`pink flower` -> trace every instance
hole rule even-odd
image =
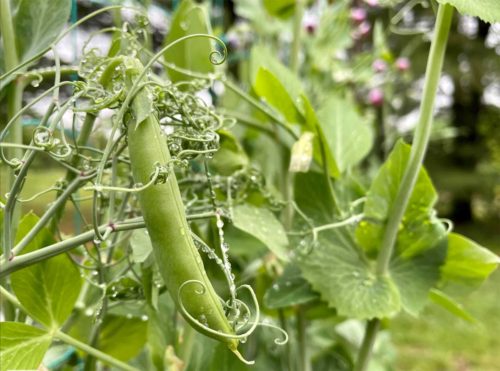
[[[376,59],[373,63],[372,66],[373,70],[378,73],[383,72],[386,70],[387,66],[386,62],[380,59]]]
[[[360,24],[359,25],[354,31],[352,35],[354,39],[360,39],[368,35],[371,29],[371,26],[369,22],[365,21]]]
[[[383,105],[384,101],[384,94],[382,90],[378,88],[374,88],[369,91],[368,98],[368,100],[371,105],[375,107],[379,107]]]
[[[312,14],[308,14],[306,13],[302,21],[302,24],[307,33],[311,35],[314,34],[318,26],[319,21],[317,16]]]
[[[409,70],[411,63],[409,59],[405,57],[401,57],[396,60],[395,65],[398,70],[402,72]]]
[[[365,4],[366,3],[371,7],[377,7],[379,5],[379,1],[377,0],[365,0]]]
[[[356,7],[351,10],[350,16],[353,21],[357,23],[361,23],[365,21],[367,17],[367,13],[365,9],[364,8]]]

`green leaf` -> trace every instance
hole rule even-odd
[[[301,100],[304,112],[306,125],[309,131],[315,133],[315,137],[313,141],[313,157],[319,164],[323,164],[323,157],[326,159],[329,175],[333,177],[339,177],[340,173],[338,165],[332,151],[329,148],[328,140],[315,112],[309,100],[305,95],[301,95]]]
[[[128,318],[123,316],[109,315],[105,317],[100,333],[99,344],[100,350],[122,361],[126,361],[136,356],[143,347],[146,341],[147,335],[147,322],[139,318]]]
[[[397,256],[391,261],[389,269],[391,276],[394,280],[400,293],[402,307],[413,316],[417,316],[428,302],[428,293],[436,284],[439,280],[440,276],[440,268],[445,260],[447,245],[447,239],[443,237],[435,247],[409,259]]]
[[[291,100],[295,105],[298,112],[302,112],[302,103],[299,98],[304,94],[301,82],[296,75],[278,60],[273,52],[266,47],[260,44],[258,44],[252,47],[250,59],[250,83],[254,86],[260,69],[263,68],[269,71],[283,87]]]
[[[283,273],[267,291],[264,297],[264,303],[267,308],[274,309],[282,308],[310,302],[318,298],[318,294],[312,291],[310,284],[303,278],[299,268],[295,265],[288,265]]]
[[[364,210],[365,217],[356,230],[356,237],[358,242],[369,254],[374,255],[380,248],[389,213],[393,207],[395,198],[410,156],[410,146],[401,141],[399,141],[376,176],[367,194]],[[435,246],[436,242],[445,236],[445,230],[443,225],[435,215],[433,207],[437,199],[437,194],[426,171],[422,168],[419,173],[415,187],[412,193],[398,233],[396,244],[396,252],[406,258],[409,258]]]
[[[263,0],[264,6],[268,13],[279,18],[283,18],[283,19],[291,17],[294,13],[296,0]]]
[[[487,22],[491,23],[500,22],[500,2],[496,0],[438,0],[437,1],[442,4],[449,4],[453,6],[461,13],[467,15],[476,16]]]
[[[131,259],[136,263],[141,263],[145,262],[150,255],[152,251],[152,246],[151,241],[147,233],[146,229],[136,229],[132,234],[130,240],[130,245],[132,250],[132,254]]]
[[[165,61],[173,64],[178,67],[195,72],[207,74],[214,72],[215,67],[210,60],[211,55],[214,50],[212,46],[212,39],[205,37],[195,37],[181,42],[168,49],[164,54]],[[176,10],[173,17],[170,31],[165,40],[164,45],[167,45],[182,37],[193,34],[211,34],[211,30],[206,11],[202,6],[197,5],[191,0],[184,0]],[[174,82],[190,80],[191,78],[180,72],[168,69],[169,78]]]
[[[399,291],[391,276],[376,276],[368,262],[363,258],[362,253],[355,245],[348,229],[343,227],[338,229],[334,232],[329,231],[321,234],[317,244],[309,254],[300,258],[299,264],[304,276],[321,295],[322,299],[337,309],[338,314],[360,319],[381,318],[393,316],[400,310],[401,302]]]
[[[281,259],[286,261],[289,259],[288,254],[288,239],[284,228],[272,212],[267,209],[261,208],[248,204],[244,204],[233,207],[233,223],[235,227],[251,235],[259,240],[263,243],[277,256]]]
[[[81,278],[77,268],[66,255],[58,255],[16,272],[11,275],[11,285],[18,299],[32,317],[49,328],[59,328],[70,315],[77,299],[81,288]],[[37,236],[26,248],[25,253],[42,248],[55,242],[51,235],[46,229],[42,229]],[[36,224],[39,219],[35,214],[29,213],[24,216],[20,223],[16,239],[20,240]]]
[[[302,212],[303,212],[317,224],[326,224],[332,222],[334,215],[334,202],[330,196],[324,175],[316,172],[310,172],[306,174],[297,173],[294,178],[295,201]]]
[[[71,2],[66,0],[29,0],[31,1],[16,0],[11,8],[15,10],[13,22],[14,25],[17,49],[20,62],[24,62],[50,46],[63,29],[69,17],[71,6]]]
[[[50,334],[43,330],[38,328],[21,323],[13,322],[0,322],[0,371],[15,370],[29,370],[38,369],[46,352],[51,344],[52,338]]]
[[[285,88],[277,77],[272,72],[262,66],[258,71],[253,86],[255,92],[259,97],[264,98],[267,103],[279,111],[284,116],[288,123],[298,123],[302,121],[302,117],[296,107],[294,102],[287,92]]]
[[[432,289],[429,293],[429,297],[431,301],[445,309],[452,314],[458,317],[463,319],[468,322],[473,323],[477,323],[477,320],[468,312],[465,309],[461,304],[457,302],[451,297],[447,295],[443,292],[436,289]]]
[[[455,233],[451,233],[448,237],[448,253],[445,264],[442,268],[443,281],[468,286],[475,286],[481,284],[497,267],[500,262],[500,257],[489,250],[479,245],[473,241]]]
[[[320,126],[326,139],[326,143],[330,152],[335,160],[341,173],[355,165],[365,157],[371,149],[373,144],[373,130],[368,126],[366,118],[360,115],[355,108],[355,105],[352,99],[341,98],[336,96],[331,96],[324,102],[317,115]]]
[[[242,146],[237,139],[231,132],[224,130],[219,130],[218,133],[220,137],[220,147],[210,162],[210,166],[214,168],[219,174],[228,176],[232,174],[236,171],[240,170],[248,166],[249,162],[249,159]]]
[[[390,263],[388,276],[381,280],[375,278],[375,261],[368,258],[362,248],[354,242],[353,227],[344,227],[320,232],[319,245],[312,244],[312,252],[308,255],[301,257],[300,264],[304,276],[320,294],[322,298],[339,311],[350,316],[349,311],[353,311],[355,317],[363,319],[375,317],[379,314],[389,317],[402,309],[416,316],[427,302],[428,292],[438,282],[440,275],[440,268],[445,258],[446,246],[446,238],[441,239],[434,247],[409,258],[396,254]],[[318,225],[331,223],[335,220],[333,216],[333,201],[326,196],[328,192],[323,175],[311,173],[305,174],[297,174],[295,181],[295,201],[302,211]],[[388,300],[387,306],[379,306],[377,302]],[[373,287],[373,291],[363,285],[365,281]],[[354,298],[358,299],[358,304],[350,302]],[[372,305],[371,299],[378,305]]]

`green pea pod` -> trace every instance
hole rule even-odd
[[[139,200],[145,222],[153,247],[154,255],[168,290],[178,307],[185,309],[181,311],[188,323],[201,333],[226,343],[233,352],[237,353],[238,339],[224,312],[221,302],[207,276],[199,253],[193,241],[186,218],[185,211],[175,174],[171,171],[165,183],[152,185],[139,193]],[[131,165],[135,182],[145,184],[149,182],[157,164],[166,165],[171,159],[167,144],[156,116],[151,113],[140,122],[132,120],[128,124],[128,142]],[[132,113],[135,118],[144,116],[144,102],[152,103],[146,88],[142,88],[135,96],[132,102]],[[144,69],[137,59],[130,58],[126,62],[127,85],[129,90]]]

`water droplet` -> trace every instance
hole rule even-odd
[[[148,320],[148,316],[147,315],[143,315],[140,317],[142,321],[147,321]]]

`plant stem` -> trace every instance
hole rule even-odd
[[[293,28],[293,38],[290,55],[290,66],[293,72],[297,73],[299,69],[300,51],[301,42],[302,26],[302,20],[304,12],[304,0],[296,0],[295,5],[295,10]]]
[[[0,278],[4,277],[9,274],[23,268],[37,263],[38,262],[66,252],[94,239],[96,237],[94,229],[81,234],[42,248],[38,250],[17,256],[12,261],[0,261]],[[99,226],[99,229],[103,234],[107,229],[112,228],[111,233],[114,233],[129,230],[144,228],[145,224],[143,218],[134,218],[118,222],[112,226],[107,224]],[[213,216],[213,213],[200,213],[202,214],[187,215],[187,221],[202,219]]]
[[[427,148],[432,127],[434,103],[445,54],[446,45],[453,15],[453,7],[447,4],[440,4],[438,11],[433,38],[427,64],[423,94],[420,110],[420,114],[408,163],[401,182],[390,213],[382,242],[381,249],[377,259],[376,273],[380,276],[387,275],[389,264],[393,251],[399,227],[420,171]],[[363,371],[367,368],[379,325],[379,319],[372,319],[368,324],[360,353],[356,365],[356,371]]]
[[[82,342],[58,330],[54,331],[54,337],[62,341],[67,344],[71,345],[76,348],[93,356],[98,359],[104,363],[117,367],[124,370],[134,371],[138,371],[138,369],[127,364]]]
[[[15,38],[15,33],[13,23],[13,19],[10,6],[10,0],[0,0],[0,28],[3,44],[5,69],[9,70],[16,67],[19,63]],[[20,110],[22,105],[23,85],[22,79],[18,78],[11,81],[7,88],[7,123]],[[7,140],[14,144],[22,144],[22,127],[20,121],[16,120],[12,126]],[[12,228],[9,232],[14,236],[16,231],[19,217],[19,209],[14,207],[11,214],[12,222]],[[9,148],[8,153],[10,158],[14,158],[21,159],[23,153],[21,148]],[[15,171],[11,168],[9,172],[9,176],[7,182],[7,189],[10,189],[15,180]],[[5,246],[5,250],[10,254],[9,246]]]
[[[447,4],[440,4],[438,11],[435,27],[434,35],[427,64],[423,96],[420,108],[420,114],[408,163],[406,168],[391,210],[385,232],[380,253],[377,260],[377,275],[386,275],[392,254],[397,236],[399,225],[405,212],[407,205],[420,171],[427,148],[432,127],[434,103],[442,68],[449,31],[453,14],[453,7]]]
[[[380,324],[380,320],[376,318],[368,321],[367,323],[365,332],[363,340],[358,356],[358,361],[355,366],[354,371],[363,371],[367,369],[369,363]]]
[[[311,369],[307,351],[306,327],[307,327],[304,308],[300,305],[297,310],[296,316],[297,320],[297,328],[299,351],[299,361],[300,363],[298,369],[302,371],[310,371]]]

